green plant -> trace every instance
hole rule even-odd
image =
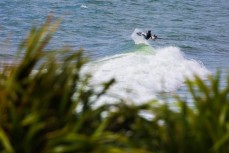
[[[83,50],[76,51],[72,51],[65,49],[53,52],[44,50],[49,42],[59,23],[59,21],[52,23],[49,17],[45,24],[40,28],[33,28],[28,37],[20,46],[20,50],[24,58],[17,64],[6,67],[4,67],[0,75],[0,152],[14,153],[19,152],[27,153],[32,152],[73,152],[77,151],[82,152],[99,152],[96,150],[104,150],[107,152],[120,149],[114,147],[110,148],[108,144],[100,147],[102,143],[109,144],[105,142],[115,142],[126,141],[121,136],[107,133],[100,133],[98,132],[102,122],[101,112],[105,110],[107,106],[103,106],[93,110],[91,106],[93,102],[90,97],[94,96],[97,100],[105,92],[114,81],[114,79],[104,84],[102,92],[95,92],[93,88],[88,88],[88,82],[91,75],[80,76],[81,68],[88,61],[83,55]],[[77,112],[75,108],[83,108]]]

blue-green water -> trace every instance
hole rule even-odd
[[[128,0],[124,1],[118,0],[45,0],[0,0],[0,41],[1,49],[0,56],[1,61],[11,60],[14,56],[17,50],[18,45],[28,32],[31,27],[41,25],[45,20],[48,14],[52,14],[56,17],[63,17],[63,20],[49,47],[54,48],[59,48],[66,45],[70,46],[74,49],[84,48],[86,54],[90,55],[92,59],[96,64],[92,66],[94,77],[93,83],[95,84],[115,76],[119,82],[114,88],[113,92],[124,89],[123,96],[129,98],[138,95],[135,99],[143,97],[150,97],[156,92],[169,92],[178,90],[182,85],[186,76],[192,77],[195,72],[203,78],[208,74],[215,72],[217,68],[223,69],[224,75],[228,75],[229,71],[229,10],[229,4],[227,0],[212,0],[204,1],[194,0],[190,1],[174,0]],[[155,41],[150,41],[144,44],[137,44],[139,41],[137,37],[132,35],[136,29],[141,29],[144,31],[149,29],[163,39],[159,39]],[[124,92],[132,93],[128,97]],[[134,89],[131,92],[129,88]]]

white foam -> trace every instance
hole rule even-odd
[[[164,47],[166,48],[156,49],[156,54],[141,54],[135,52],[124,54],[117,56],[113,56],[97,63],[87,67],[87,71],[93,72],[93,77],[91,81],[91,85],[97,85],[101,83],[109,80],[115,78],[117,82],[109,91],[110,94],[115,94],[122,98],[137,102],[143,102],[149,100],[154,99],[158,92],[172,92],[177,90],[184,82],[186,78],[192,78],[194,74],[204,78],[210,73],[202,64],[192,59],[186,59],[180,49],[176,47]]]

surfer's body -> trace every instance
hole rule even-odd
[[[148,39],[152,38],[152,35],[150,30],[145,34],[142,35],[146,38],[145,39],[149,40]]]
[[[140,32],[136,33],[140,36],[145,36],[143,37],[147,40],[152,39],[153,40],[157,39],[157,36],[155,35],[152,36],[150,29],[147,33]]]

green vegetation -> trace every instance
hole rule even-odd
[[[75,152],[86,153],[90,152],[95,153],[173,153],[229,153],[229,75],[227,78],[227,83],[224,88],[220,88],[220,73],[214,77],[209,77],[208,81],[208,85],[197,76],[194,81],[187,80],[187,85],[193,101],[193,105],[189,106],[185,100],[178,96],[173,100],[176,105],[176,109],[172,108],[167,104],[160,104],[155,101],[151,101],[146,104],[136,106],[125,103],[125,101],[114,104],[105,104],[96,108],[91,106],[116,82],[114,80],[104,83],[101,91],[97,92],[94,88],[89,86],[91,76],[86,74],[83,76],[80,75],[82,68],[88,60],[83,55],[83,50],[73,51],[65,48],[59,51],[44,51],[59,23],[57,22],[51,24],[49,20],[40,28],[33,28],[28,37],[22,44],[20,48],[24,58],[18,63],[14,65],[4,66],[0,74],[0,153],[68,153]]]

